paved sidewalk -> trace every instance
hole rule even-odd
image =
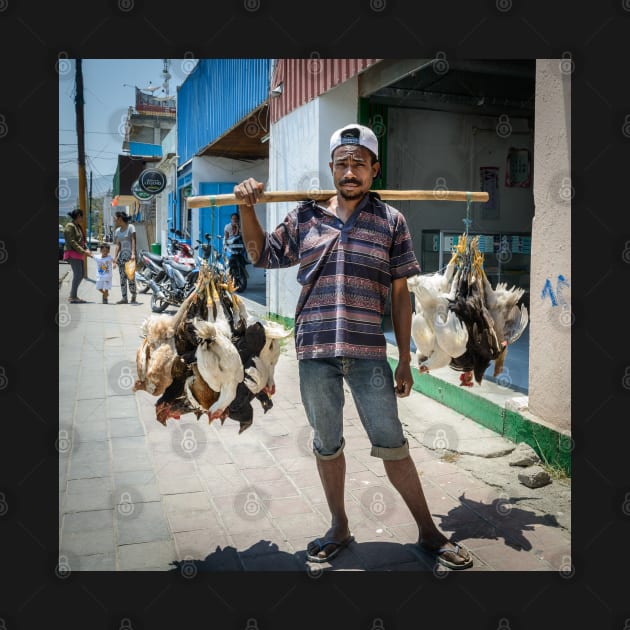
[[[141,321],[150,314],[150,295],[138,294],[139,305],[103,305],[94,285],[94,261],[88,261],[89,279],[82,282],[78,293],[89,304],[67,305],[70,273],[60,287],[60,427],[59,452],[60,560],[74,570],[171,570],[194,576],[196,571],[313,571],[326,570],[433,571],[433,559],[415,548],[418,532],[409,512],[385,476],[382,461],[370,456],[370,445],[348,393],[345,427],[347,471],[346,490],[350,525],[356,541],[329,564],[305,564],[305,544],[328,530],[329,516],[311,448],[312,434],[300,401],[295,354],[291,338],[285,344],[276,371],[276,389],[272,409],[265,414],[254,400],[254,424],[239,436],[237,422],[227,419],[223,425],[188,414],[163,426],[155,419],[154,398],[144,392],[132,393]],[[399,400],[399,411],[434,519],[445,534],[466,545],[474,555],[474,571],[570,570],[570,481],[555,480],[544,488],[530,489],[517,482],[518,469],[506,463],[515,444],[415,391],[408,398]],[[263,316],[265,307],[246,299],[249,312]],[[118,300],[120,292],[116,277],[109,302]],[[70,267],[59,263],[60,279]],[[450,451],[441,450],[446,438]]]

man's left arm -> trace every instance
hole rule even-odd
[[[405,397],[409,396],[413,382],[411,367],[411,327],[412,313],[411,300],[406,277],[393,279],[391,289],[391,315],[393,327],[399,354],[398,363],[394,374],[397,397]]]

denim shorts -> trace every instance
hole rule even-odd
[[[399,460],[408,457],[409,449],[398,415],[392,370],[387,360],[360,359],[337,357],[317,359],[303,359],[298,361],[301,397],[309,423],[314,430],[313,453],[321,459],[333,459],[341,453],[345,444],[343,431],[344,379],[349,388],[360,418],[372,445],[371,455],[388,460]]]

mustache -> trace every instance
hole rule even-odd
[[[354,184],[360,185],[363,183],[359,180],[354,178],[344,178],[339,181],[339,185],[343,185],[351,183]]]

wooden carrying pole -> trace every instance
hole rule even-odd
[[[490,195],[486,192],[473,192],[445,190],[436,190],[375,190],[384,201],[416,200],[429,201],[468,201],[470,194],[470,202],[487,202]],[[321,191],[296,191],[266,192],[261,195],[259,203],[300,201],[311,199],[318,201],[323,201],[329,199],[337,194],[336,190]],[[245,202],[236,198],[235,194],[220,194],[215,195],[189,196],[186,201],[188,208],[233,205],[241,205]]]

